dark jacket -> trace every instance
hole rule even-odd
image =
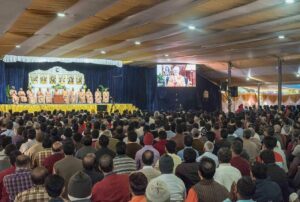
[[[283,202],[283,199],[280,187],[274,182],[269,179],[256,179],[256,188],[255,193],[253,199],[257,202],[266,202],[270,201],[275,202]]]
[[[199,165],[197,162],[191,163],[184,163],[184,162],[177,166],[177,167],[175,172],[176,176],[180,178],[184,183],[187,191],[194,185],[200,181],[200,179],[198,173],[198,169]]]

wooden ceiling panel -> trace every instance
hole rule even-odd
[[[27,8],[30,10],[36,10],[40,11],[44,13],[47,12],[51,12],[55,14],[58,12],[62,12],[73,5],[79,1],[77,0],[32,0],[32,2],[30,6]]]
[[[242,16],[236,18],[232,18],[227,20],[216,23],[208,27],[210,29],[219,30],[230,29],[238,27],[246,26],[247,25],[251,25],[281,18],[298,14],[300,9],[300,2],[293,4],[286,5],[288,4],[284,4],[281,6],[275,6],[271,8],[258,11],[254,13]]]

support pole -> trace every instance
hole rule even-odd
[[[258,110],[260,106],[260,91],[261,85],[259,82],[257,86],[257,90],[258,94],[257,92],[258,106]]]
[[[282,100],[282,60],[279,56],[278,58],[278,109],[281,110]]]
[[[232,101],[230,89],[231,85],[231,76],[232,64],[230,61],[228,64],[228,91],[227,89],[228,95],[228,112],[231,112],[232,105]]]

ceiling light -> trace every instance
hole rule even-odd
[[[57,16],[60,17],[65,17],[67,15],[64,13],[57,13]]]
[[[106,54],[106,51],[102,50],[101,53],[102,54]]]
[[[135,41],[134,44],[137,45],[141,45],[141,42],[139,41]]]
[[[14,46],[17,48],[21,48],[21,46],[19,45]]]
[[[167,57],[170,55],[166,54],[163,56]]]
[[[283,35],[279,35],[278,38],[280,39],[284,39],[286,37]]]
[[[191,25],[190,25],[187,27],[191,30],[195,30],[197,28],[195,26]]]
[[[172,60],[168,58],[167,61],[170,62]]]
[[[300,77],[300,74],[298,73],[297,72],[296,77]]]
[[[295,0],[286,0],[284,1],[288,4],[291,4],[295,2]]]
[[[249,81],[250,79],[250,77],[247,77],[246,80]]]

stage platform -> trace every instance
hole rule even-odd
[[[64,111],[81,110],[86,110],[90,112],[104,111],[111,112],[118,110],[122,113],[123,111],[127,110],[132,112],[133,111],[138,109],[132,104],[17,104],[19,105],[11,104],[1,104],[0,107],[0,111],[7,112],[11,111],[14,112],[19,112],[26,111],[26,110],[31,113],[43,110],[47,111],[60,110]]]

